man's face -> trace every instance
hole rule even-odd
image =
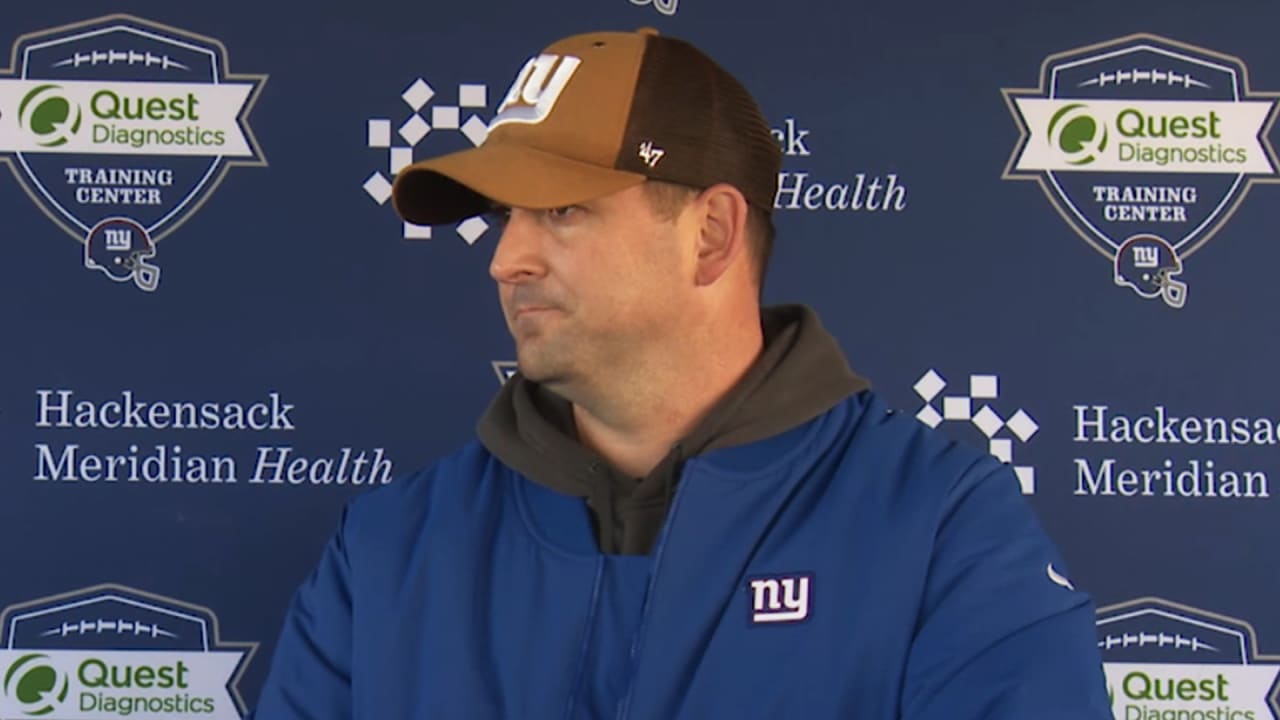
[[[642,186],[636,186],[581,205],[551,210],[511,209],[489,270],[498,284],[501,304],[515,343],[521,372],[528,378],[560,390],[597,380],[603,374],[642,362],[680,332],[680,312],[691,289],[694,270],[696,229],[680,218],[669,220],[656,216]]]

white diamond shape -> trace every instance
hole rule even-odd
[[[916,414],[916,418],[921,422],[930,427],[935,428],[943,421],[942,417],[932,405],[926,405]]]
[[[1008,420],[1007,425],[1010,429],[1021,441],[1025,442],[1031,438],[1038,431],[1039,427],[1037,423],[1026,413],[1020,409]]]
[[[380,205],[385,204],[389,198],[391,193],[391,183],[379,172],[374,172],[365,182],[363,185],[364,190]]]
[[[424,137],[430,132],[431,128],[421,116],[414,114],[399,128],[399,134],[411,147],[416,145]]]
[[[473,245],[479,237],[485,233],[489,227],[488,223],[479,217],[472,217],[460,223],[457,227],[457,232],[469,245]]]
[[[477,107],[482,108],[487,105],[487,87],[482,84],[459,84],[459,104],[463,107]]]
[[[387,119],[369,119],[367,126],[367,143],[369,148],[383,148],[390,147],[391,141],[391,121]]]
[[[421,109],[435,94],[434,90],[423,79],[419,78],[404,91],[401,96],[405,103],[409,105],[415,112]]]
[[[432,233],[430,226],[417,225],[407,222],[403,222],[403,237],[406,239],[431,239]]]
[[[990,440],[989,446],[991,454],[1002,462],[1009,463],[1012,461],[1012,441],[1006,438],[994,439]]]
[[[399,173],[402,169],[413,162],[413,152],[411,148],[401,148],[397,147],[390,150],[390,158],[389,169],[390,173],[394,175]]]
[[[1004,425],[1004,422],[996,412],[992,410],[990,406],[984,406],[971,418],[972,423],[989,438],[993,437]]]
[[[935,370],[931,369],[919,379],[913,387],[919,396],[928,403],[946,386],[946,382]]]
[[[1017,476],[1021,486],[1023,495],[1031,495],[1035,493],[1035,472],[1033,467],[1025,466],[1015,466],[1014,471]]]
[[[486,140],[488,132],[488,125],[476,115],[472,115],[461,127],[461,132],[470,140],[473,145],[479,146]]]
[[[946,420],[968,420],[971,416],[971,400],[967,397],[946,397],[943,401],[943,414]]]
[[[459,108],[451,106],[436,106],[432,108],[432,117],[431,124],[436,129],[458,129],[459,125]]]
[[[970,396],[976,399],[994,399],[998,398],[998,376],[992,375],[971,375],[970,380]]]

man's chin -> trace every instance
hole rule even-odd
[[[542,388],[566,400],[575,401],[578,395],[576,388],[575,378],[580,379],[567,364],[553,364],[545,362],[537,362],[532,359],[518,358],[517,364],[521,375],[525,380],[537,384]]]
[[[552,372],[542,371],[536,368],[526,370],[525,366],[520,366],[520,373],[526,380],[550,387],[563,383],[564,379],[562,375]]]
[[[554,363],[548,362],[544,359],[527,357],[527,353],[518,353],[517,363],[520,374],[527,380],[541,384],[551,386],[565,381],[565,368],[561,367]]]

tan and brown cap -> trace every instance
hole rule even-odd
[[[514,207],[553,208],[587,201],[654,179],[700,188],[723,182],[736,186],[753,206],[771,212],[782,155],[755,101],[736,79],[693,45],[646,28],[634,33],[603,32],[577,35],[556,42],[524,65],[490,124],[488,136],[482,146],[414,163],[397,174],[392,193],[394,208],[405,220],[420,225],[448,223],[485,212],[492,202]]]

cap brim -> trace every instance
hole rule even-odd
[[[482,146],[414,163],[399,172],[392,187],[393,206],[403,219],[417,225],[432,225],[453,222],[485,212],[492,203],[515,207],[541,209],[567,206],[588,201],[640,184],[646,180],[645,175],[602,167],[552,154],[522,145],[507,143],[487,143]]]

